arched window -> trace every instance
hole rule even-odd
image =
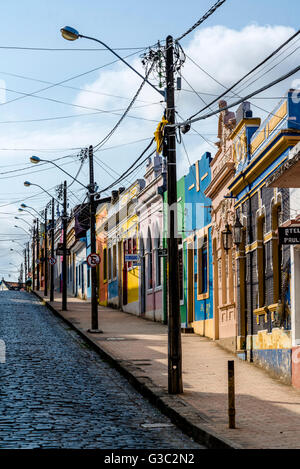
[[[266,302],[266,267],[267,263],[266,254],[266,249],[264,241],[265,225],[265,216],[260,216],[257,220],[257,261],[258,283],[258,308],[265,306]]]
[[[274,204],[272,208],[272,230],[273,234],[272,243],[272,253],[273,275],[273,297],[274,303],[278,303],[278,301],[281,297],[282,287],[282,249],[278,241],[278,228],[281,223],[281,204]]]

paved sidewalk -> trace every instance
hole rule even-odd
[[[112,357],[122,367],[131,373],[141,383],[158,395],[170,410],[177,410],[181,418],[173,417],[184,424],[184,420],[189,421],[194,425],[198,426],[200,435],[210,434],[224,440],[224,447],[229,441],[233,447],[252,448],[300,448],[300,391],[279,382],[254,365],[241,361],[222,349],[211,340],[192,334],[182,334],[183,360],[183,373],[184,393],[179,396],[167,396],[167,326],[149,321],[117,310],[99,306],[99,327],[103,330],[103,334],[90,334],[86,332],[90,325],[90,303],[76,298],[68,298],[68,311],[61,312],[61,301],[57,294],[56,299],[50,306],[99,347],[108,357]],[[236,429],[228,429],[227,404],[227,361],[235,359],[236,392]]]

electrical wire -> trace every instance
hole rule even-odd
[[[82,73],[75,75],[71,77],[58,82],[41,89],[35,91],[31,93],[22,93],[23,96],[7,101],[4,103],[0,103],[0,105],[4,105],[22,99],[26,97],[32,97],[39,93],[63,84],[86,75],[104,68],[117,62],[121,59],[115,59],[115,60],[98,67],[96,67],[92,69]],[[145,49],[143,49],[136,52],[132,53],[124,57],[127,58],[137,54],[141,52]]]
[[[273,86],[291,76],[296,73],[300,70],[300,66],[297,66],[284,75],[271,82],[255,91],[245,96],[239,100],[227,106],[222,107],[222,108],[207,114],[197,117],[193,118],[202,111],[198,112],[189,118],[184,122],[174,125],[177,126],[181,126],[186,124],[190,124],[197,121],[205,119],[237,105],[249,99],[253,96]]]
[[[184,33],[175,40],[177,42],[179,41],[189,34],[193,31],[209,17],[224,3],[225,3],[226,0],[218,0],[199,20],[190,28]]]
[[[234,88],[246,78],[268,61],[271,58],[276,54],[291,41],[300,34],[300,30],[299,30],[295,33],[270,54],[258,64],[248,72],[236,82],[220,95],[208,104],[203,108],[198,111],[189,118],[189,120],[193,119],[196,116],[211,106],[215,103]],[[196,64],[191,58],[187,56],[190,60],[191,60]],[[196,65],[200,68],[198,64]],[[266,89],[268,88],[263,88]]]

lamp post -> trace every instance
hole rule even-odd
[[[82,38],[94,41],[102,45],[120,60],[127,66],[144,81],[145,81],[156,91],[161,95],[164,96],[164,92],[163,92],[155,87],[152,83],[147,80],[145,80],[145,77],[141,74],[125,60],[111,48],[106,44],[102,41],[93,37],[86,36],[81,34],[74,28],[69,26],[66,26],[60,30],[63,38],[67,40],[72,41],[79,39],[77,38]]]
[[[168,123],[166,127],[167,145],[167,151],[168,175],[167,173],[168,187],[169,223],[168,252],[168,304],[169,308],[168,323],[168,392],[171,394],[183,393],[182,376],[181,335],[180,310],[179,283],[178,244],[178,239],[177,214],[169,208],[177,204],[176,148],[175,112],[174,79],[174,42],[172,36],[167,36],[166,41],[166,97],[167,105],[166,112]],[[66,26],[60,30],[62,35],[65,39],[72,41],[81,38],[92,40],[101,44],[117,57],[161,95],[165,97],[165,93],[159,90],[128,63],[113,50],[102,41],[92,37],[82,35],[75,29],[69,26]]]
[[[52,204],[51,209],[52,213],[51,228],[51,258],[54,259],[54,225],[55,221],[54,216],[54,210],[55,206],[54,202],[54,198],[52,198]],[[54,299],[54,265],[51,261],[50,272],[50,302],[55,300]]]
[[[15,216],[14,218],[21,221],[25,223],[31,228],[31,227],[30,223],[25,220],[20,218],[20,217]]]
[[[15,228],[22,229],[27,235],[31,236],[31,235],[28,231],[21,227],[17,225],[14,225]]]
[[[41,217],[40,213],[34,208],[26,205],[27,204],[22,203],[21,206],[21,208],[18,208],[18,211],[21,212],[26,212],[35,217],[35,215],[34,215],[29,211],[32,210],[34,211],[36,215],[38,215],[39,219]]]

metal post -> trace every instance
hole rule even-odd
[[[62,310],[67,310],[67,181],[64,181],[64,187],[63,191],[64,196],[63,205],[63,253],[62,274],[63,285],[62,290]]]
[[[29,242],[27,242],[27,259],[28,271],[28,275],[30,271],[30,255]]]
[[[168,251],[168,355],[168,392],[171,394],[183,393],[182,374],[181,333],[180,305],[179,290],[179,278],[177,216],[177,187],[176,164],[176,132],[175,127],[167,127],[167,146],[168,150],[167,163],[167,179],[168,201],[169,216]],[[174,84],[173,53],[173,39],[171,35],[166,38],[166,86],[167,112],[166,116],[169,124],[175,124],[175,107]]]
[[[90,236],[91,254],[96,253],[96,207],[94,195],[95,189],[94,173],[93,158],[93,147],[92,144],[89,148],[89,169],[90,181],[89,185],[90,219]],[[96,267],[91,267],[91,329],[89,329],[89,332],[98,333],[103,332],[98,329],[98,309],[97,286],[97,274]]]
[[[48,293],[48,249],[47,243],[48,245],[47,238],[47,207],[46,205],[45,212],[45,220],[44,239],[44,296],[47,297]]]
[[[33,227],[33,232],[32,249],[32,289],[35,290],[35,254],[35,248],[36,234],[36,230],[34,225]]]
[[[54,256],[54,198],[52,198],[52,211],[51,230],[51,257],[53,260]],[[50,302],[53,301],[54,301],[54,266],[51,262],[50,273],[51,278],[50,283]]]
[[[24,253],[24,267],[25,281],[26,281],[28,273],[27,272],[27,251],[25,246]]]
[[[232,360],[228,360],[228,412],[229,424],[229,428],[234,429],[235,427],[235,390],[234,369],[234,361]]]
[[[39,225],[39,220],[37,217],[37,229],[36,233],[37,239],[37,252],[36,256],[37,266],[37,291],[39,291],[40,287],[40,277],[39,260]]]

